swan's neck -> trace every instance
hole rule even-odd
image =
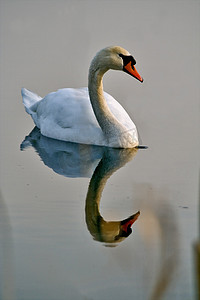
[[[97,120],[109,144],[114,143],[115,143],[115,139],[119,139],[121,135],[123,135],[126,131],[127,130],[125,126],[121,124],[111,112],[104,97],[103,88],[103,76],[106,71],[108,71],[108,69],[96,69],[91,65],[89,72],[89,80],[88,85],[90,100]]]

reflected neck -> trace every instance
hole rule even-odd
[[[136,148],[128,149],[120,149],[122,150],[116,149],[106,148],[103,156],[101,160],[95,170],[89,184],[88,191],[86,199],[86,219],[95,219],[100,217],[99,206],[103,190],[107,181],[113,173],[117,171],[118,169],[122,167],[128,162],[133,159],[136,154],[138,150]]]
[[[107,181],[113,173],[123,166],[135,156],[137,152],[137,149],[123,149],[123,150],[107,148],[104,153],[103,157],[96,168],[92,177],[89,184],[85,207],[86,221],[87,227],[94,239],[104,241],[107,239],[111,232],[115,233],[113,232],[119,231],[120,221],[105,221],[101,215],[99,210],[100,202],[103,190]]]

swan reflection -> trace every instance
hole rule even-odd
[[[122,167],[134,157],[138,150],[134,148],[128,149],[116,149],[91,145],[85,145],[60,141],[45,137],[40,132],[36,126],[21,144],[21,151],[31,146],[34,148],[44,163],[46,165],[57,173],[64,176],[71,177],[92,177],[90,181],[86,198],[85,212],[86,218],[86,222],[88,229],[94,240],[114,245],[122,241],[131,234],[132,230],[131,227],[140,215],[139,211],[125,219],[120,221],[105,221],[100,213],[99,208],[102,192],[109,177],[116,171]]]
[[[103,191],[109,178],[119,169],[134,158],[138,150],[136,149],[118,149],[69,143],[55,140],[42,136],[36,127],[23,142],[21,146],[22,150],[29,146],[33,146],[45,164],[59,174],[70,177],[91,177],[86,197],[85,206],[85,219],[88,230],[94,240],[102,243],[106,246],[113,247],[117,245],[128,237],[132,231],[131,227],[140,215],[139,211],[124,219],[125,220],[115,221],[105,220],[100,212],[100,203]],[[135,202],[141,208],[142,212],[141,222],[137,225],[143,247],[140,247],[141,250],[142,260],[145,265],[145,275],[151,285],[147,285],[146,280],[144,285],[149,295],[151,295],[149,299],[156,300],[161,299],[170,284],[173,280],[173,276],[178,265],[179,249],[178,231],[176,221],[176,216],[168,201],[168,193],[164,190],[159,191],[149,184],[141,182],[133,185],[135,197]],[[160,254],[157,267],[154,260],[158,249]],[[147,255],[143,257],[143,248]],[[151,276],[154,271],[154,277]]]
[[[104,148],[99,146],[79,144],[77,143],[65,142],[45,137],[41,134],[39,129],[36,126],[29,135],[25,139],[21,144],[21,150],[24,150],[29,147],[32,146],[36,151],[44,163],[55,172],[59,174],[64,176],[73,178],[80,177],[91,177],[98,163],[103,156]]]
[[[101,242],[110,243],[118,243],[122,241],[129,236],[132,231],[131,226],[136,221],[140,214],[139,211],[124,220],[120,221],[105,221],[101,215],[99,211],[99,207],[102,193],[106,183],[109,177],[116,171],[123,166],[134,157],[137,151],[136,149],[115,149],[109,148],[105,150],[102,158],[94,172],[90,182],[86,199],[86,205],[85,209],[86,213],[86,222],[89,230],[94,239]]]

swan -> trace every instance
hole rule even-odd
[[[139,146],[137,128],[123,107],[110,95],[103,91],[103,75],[110,69],[123,71],[134,77],[142,83],[144,79],[140,76],[135,67],[136,62],[129,52],[121,47],[116,46],[107,47],[99,51],[93,59],[89,69],[88,84],[88,88],[78,88],[80,89],[69,88],[59,89],[58,91],[49,93],[43,98],[22,87],[22,97],[26,112],[30,114],[35,124],[40,130],[42,135],[59,140],[67,141],[77,143],[119,148],[133,148]]]

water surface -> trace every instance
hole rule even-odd
[[[194,245],[199,239],[199,197],[198,193],[199,171],[199,46],[199,1],[161,1],[35,1],[1,1],[1,187],[0,210],[0,291],[1,299],[15,300],[114,299],[195,299],[196,268]],[[105,90],[110,93],[123,105],[137,125],[142,142],[148,149],[135,151],[117,150],[60,142],[45,138],[36,130],[30,117],[25,112],[21,101],[20,88],[25,87],[43,96],[49,92],[64,87],[79,87],[87,85],[87,71],[93,55],[102,47],[119,44],[135,56],[138,70],[144,78],[143,85],[124,73],[111,71],[105,75],[104,84]]]

